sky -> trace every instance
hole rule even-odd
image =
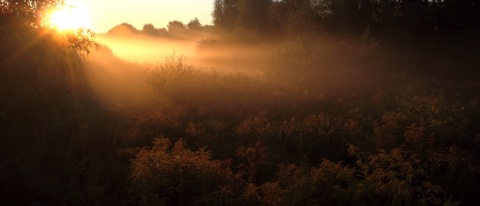
[[[144,24],[151,23],[157,28],[161,28],[166,27],[169,21],[177,20],[187,24],[191,19],[198,18],[203,25],[208,24],[212,24],[211,12],[213,11],[213,4],[214,0],[76,0],[81,4],[90,12],[91,20],[92,30],[98,33],[104,33],[115,26],[124,22],[129,23],[138,29],[142,29]]]

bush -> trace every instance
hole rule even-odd
[[[192,76],[194,70],[192,66],[186,63],[186,57],[181,55],[179,56],[173,53],[173,55],[165,57],[165,62],[159,64],[152,68],[147,69],[146,73],[147,81],[154,86],[161,89],[170,86],[180,83],[182,83]]]
[[[186,148],[184,140],[178,140],[173,146],[168,138],[160,137],[155,139],[151,148],[142,148],[137,151],[132,162],[132,186],[130,190],[134,203],[154,205],[162,204],[175,205],[192,205],[201,201],[209,201],[210,196],[219,190],[220,187],[229,185],[234,176],[228,168],[229,164],[228,161],[210,160],[211,153],[202,148],[194,152]]]

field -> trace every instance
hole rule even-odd
[[[472,44],[435,44],[434,40],[378,38],[367,27],[358,33],[345,35],[341,32],[296,32],[286,37],[276,37],[254,33],[233,33],[211,26],[199,31],[190,31],[168,36],[149,36],[138,31],[134,34],[108,34],[62,36],[46,28],[35,28],[25,24],[0,23],[2,33],[0,55],[0,205],[478,205],[480,186],[480,67],[477,37],[471,38]]]

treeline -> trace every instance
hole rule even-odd
[[[276,36],[287,35],[297,32],[307,32],[330,31],[352,34],[361,34],[367,27],[376,35],[391,38],[410,38],[444,36],[442,35],[456,36],[460,35],[473,37],[480,31],[478,22],[480,7],[475,0],[464,0],[460,1],[448,0],[410,0],[406,1],[388,0],[377,1],[345,0],[336,1],[324,0],[218,0],[214,1],[213,22],[216,26],[231,30],[236,29],[245,29]]]
[[[166,28],[156,28],[152,23],[145,24],[141,30],[139,30],[130,24],[128,23],[123,23],[116,26],[109,30],[106,34],[113,35],[127,36],[130,35],[144,35],[152,37],[159,37],[175,39],[180,39],[190,37],[194,37],[199,36],[202,32],[206,32],[211,30],[211,26],[207,25],[202,25],[200,21],[196,17],[187,24],[181,22],[176,20],[169,22]]]
[[[389,65],[401,65],[405,63],[414,61],[422,65],[421,68],[412,68],[411,71],[420,70],[424,72],[430,68],[430,72],[455,70],[464,72],[475,70],[480,64],[477,57],[480,52],[480,24],[476,19],[480,18],[480,5],[474,0],[408,0],[403,1],[391,0],[374,1],[370,0],[341,0],[337,1],[321,0],[215,0],[212,14],[214,26],[222,29],[240,38],[249,39],[252,34],[264,40],[282,40],[296,38],[308,40],[327,35],[335,37],[340,42],[345,40],[360,44],[369,44],[377,49],[377,53],[372,55],[380,58],[376,62],[389,61]]]

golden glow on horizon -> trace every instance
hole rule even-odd
[[[213,11],[213,0],[132,0],[76,0],[87,8],[91,15],[92,19],[92,25],[90,29],[97,33],[105,33],[117,25],[124,23],[129,23],[137,29],[141,30],[145,24],[151,23],[157,28],[162,28],[166,27],[170,21],[176,20],[186,24],[191,20],[195,18],[199,19],[202,25],[208,24],[212,24],[211,12]]]
[[[65,0],[65,6],[62,6],[55,11],[51,13],[49,20],[50,26],[57,29],[61,31],[67,30],[71,30],[83,28],[91,29],[91,19],[89,11],[76,0]]]

